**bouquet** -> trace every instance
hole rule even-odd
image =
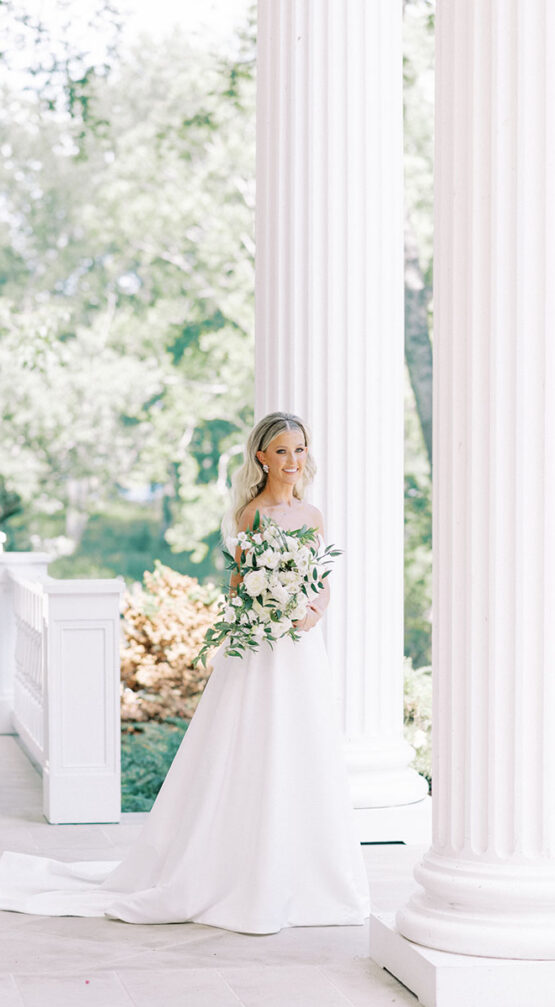
[[[240,543],[241,551],[239,564],[227,550],[223,550],[227,569],[242,573],[243,578],[234,597],[228,592],[221,601],[215,623],[206,633],[201,649],[192,662],[194,668],[199,661],[206,667],[206,655],[213,648],[227,640],[225,653],[230,656],[242,657],[247,649],[256,650],[265,640],[272,648],[273,642],[288,634],[296,642],[301,638],[292,622],[304,619],[307,613],[310,599],[324,587],[324,578],[330,574],[331,569],[325,569],[341,551],[329,545],[319,553],[316,528],[310,528],[305,525],[298,529],[284,530],[272,519],[256,510],[252,528],[240,533],[230,542],[234,546]]]

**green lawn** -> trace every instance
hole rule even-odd
[[[188,721],[178,718],[171,718],[162,723],[151,721],[143,723],[125,722],[122,726],[121,772],[122,812],[141,812],[150,810],[158,793],[187,728]],[[133,727],[133,734],[126,731],[128,727]]]

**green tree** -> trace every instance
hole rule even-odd
[[[228,476],[220,460],[234,457],[233,448],[252,421],[254,138],[253,42],[246,31],[241,54],[233,63],[192,48],[177,31],[158,48],[139,44],[107,74],[87,76],[87,116],[75,116],[70,104],[61,113],[60,102],[47,109],[40,90],[15,95],[4,79],[3,120],[7,139],[2,184],[9,196],[4,218],[3,258],[12,264],[5,272],[0,349],[4,436],[0,451],[0,471],[23,499],[30,527],[38,513],[62,509],[66,516],[66,535],[78,542],[90,514],[122,491],[152,484],[164,487],[164,523],[168,542],[198,563],[214,545]]]

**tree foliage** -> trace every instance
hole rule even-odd
[[[176,549],[188,551],[193,562],[204,559],[221,513],[228,474],[217,462],[242,437],[253,417],[253,322],[254,96],[252,34],[245,33],[243,50],[233,62],[195,48],[177,31],[157,46],[138,44],[120,60],[110,50],[100,72],[80,54],[59,54],[45,71],[45,30],[25,20],[24,32],[35,32],[41,52],[36,86],[19,91],[5,72],[1,77],[3,146],[0,256],[3,292],[0,320],[0,395],[3,406],[0,470],[8,486],[22,498],[28,528],[37,527],[40,514],[79,512],[83,517],[64,531],[78,540],[90,513],[107,505],[116,494],[151,486],[162,490],[167,541]]]
[[[250,15],[233,59],[200,47],[177,30],[157,44],[146,38],[124,46],[125,20],[109,0],[97,0],[83,22],[79,0],[52,0],[61,20],[58,29],[29,14],[21,0],[0,3],[3,43],[0,58],[0,294],[0,504],[12,547],[44,546],[60,553],[52,572],[67,575],[122,573],[137,580],[156,557],[186,573],[213,578],[219,564],[218,527],[232,469],[254,418],[254,12]],[[407,344],[406,429],[406,649],[416,665],[429,663],[431,572],[431,481],[426,454],[425,407],[431,403],[431,370],[426,373],[425,351],[431,314],[431,272],[433,5],[429,0],[407,0],[405,7],[405,64],[406,201],[421,314]],[[424,354],[416,361],[414,331],[421,335]]]

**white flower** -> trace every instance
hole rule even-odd
[[[299,585],[300,579],[298,573],[294,571],[283,571],[278,575],[281,584],[289,586],[290,588],[294,585]]]
[[[252,537],[252,541],[257,544],[261,544],[263,540],[261,534],[259,533],[255,533]]]
[[[275,627],[282,635],[289,631],[292,627],[292,621],[287,617],[283,617],[279,622],[275,624]]]
[[[253,610],[259,617],[264,623],[270,621],[271,617],[268,611],[255,599],[253,601]]]
[[[264,589],[266,582],[266,576],[264,570],[257,569],[251,571],[245,575],[244,580],[245,587],[248,593],[251,597],[255,597],[261,594]]]
[[[244,531],[240,531],[237,536],[238,542],[244,543],[248,538],[248,537]]]
[[[297,552],[299,549],[299,543],[297,538],[293,536],[286,535],[285,540],[288,548],[291,553]]]
[[[270,546],[265,551],[258,556],[258,563],[263,566],[273,569],[280,564],[280,554],[272,549]]]
[[[230,622],[235,622],[235,609],[230,605],[226,605],[223,615],[225,621]]]
[[[240,623],[244,624],[245,625],[249,625],[250,623],[250,618],[248,612],[243,612],[240,616]]]
[[[283,606],[285,606],[289,600],[290,596],[286,588],[282,586],[278,581],[276,584],[272,586],[272,594],[275,599]]]
[[[427,742],[427,738],[425,732],[420,729],[416,729],[413,736],[412,740],[412,744],[415,749],[419,749],[425,746]]]
[[[310,551],[308,550],[306,546],[301,546],[298,551],[295,557],[296,564],[297,568],[300,572],[305,573],[308,571],[309,564],[311,557]]]
[[[243,603],[241,598],[237,596],[234,596],[231,601],[231,605],[238,607],[242,606]]]
[[[264,627],[261,625],[254,626],[253,633],[252,632],[253,637],[256,641],[261,642],[265,638],[265,634]]]
[[[306,617],[307,611],[307,602],[303,603],[303,601],[299,601],[295,608],[290,612],[290,618],[294,621],[298,620],[302,620]]]

